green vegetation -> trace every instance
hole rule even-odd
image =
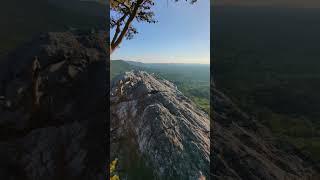
[[[209,114],[210,112],[210,88],[209,81],[205,82],[206,81],[195,81],[193,82],[183,81],[181,82],[176,82],[178,89],[182,92],[188,97],[192,99],[195,104],[196,104],[203,110]]]
[[[110,169],[109,167],[110,171],[109,169],[110,175],[110,180],[120,180],[120,179],[116,172],[116,167],[118,160],[116,159],[114,160],[110,163]]]
[[[152,73],[159,78],[162,78],[170,81],[174,83],[178,88],[182,92],[188,97],[197,105],[203,110],[209,113],[210,109],[210,84],[209,86],[210,78],[210,65],[190,64],[148,64],[126,61],[119,60],[115,60],[111,62],[111,66],[110,70],[112,78],[118,74],[135,69],[139,69]]]
[[[125,62],[125,61],[118,60],[116,61],[110,61],[110,78],[112,79],[116,76],[122,73],[135,69],[135,67]]]
[[[145,69],[151,73],[155,73],[156,76],[166,79],[174,83],[178,88],[185,95],[193,100],[194,103],[209,114],[210,110],[210,83],[209,85],[210,79],[210,65],[190,64],[148,64]]]

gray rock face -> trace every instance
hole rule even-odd
[[[224,180],[228,179],[251,180],[258,180],[262,179],[271,180],[316,180],[320,179],[320,170],[319,165],[315,164],[312,160],[301,153],[293,146],[287,143],[275,139],[267,129],[253,118],[239,109],[229,98],[219,91],[213,88],[213,95],[211,104],[213,105],[214,113],[214,129],[212,132],[212,140],[211,144],[212,148],[212,173],[213,179]]]
[[[163,179],[197,179],[202,176],[209,177],[210,161],[210,123],[208,115],[199,109],[175,87],[175,85],[165,80],[160,80],[145,72],[139,71],[128,72],[114,79],[111,86],[110,96],[111,104],[111,127],[112,137],[130,137],[136,145],[138,153],[141,157],[145,159],[148,166],[152,167],[154,175],[158,178]],[[117,142],[113,141],[111,146],[112,158],[119,156],[119,152],[116,148]]]
[[[105,143],[106,135],[105,131],[107,114],[106,109],[106,98],[107,80],[106,61],[108,57],[104,50],[98,47],[97,35],[88,33],[51,33],[45,34],[13,53],[7,61],[2,61],[0,67],[0,90],[0,139],[0,179],[50,180],[67,179],[85,180],[90,179],[106,179],[107,159]]]

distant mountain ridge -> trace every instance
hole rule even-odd
[[[110,61],[110,75],[111,79],[122,73],[133,70],[134,69],[140,69],[138,65],[137,67],[136,64],[131,64],[126,61],[122,60],[114,60]]]

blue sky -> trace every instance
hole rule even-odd
[[[200,0],[196,3],[192,5],[182,0],[176,3],[172,0],[160,0],[156,0],[156,5],[154,6],[154,10],[158,23],[155,24],[139,23],[132,24],[138,29],[139,33],[131,40],[124,40],[120,46],[111,56],[113,60],[118,59],[138,61],[148,63],[193,63],[210,64],[210,0]]]

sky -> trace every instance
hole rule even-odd
[[[210,0],[200,0],[196,3],[192,5],[189,3],[182,0],[179,2],[175,2],[172,0],[160,0],[155,0],[156,3],[154,7],[155,17],[158,21],[156,24],[140,23],[135,23],[133,24],[139,32],[133,39],[123,41],[120,46],[111,56],[111,60],[119,60],[117,59],[136,61],[147,63],[187,63],[210,64]]]

